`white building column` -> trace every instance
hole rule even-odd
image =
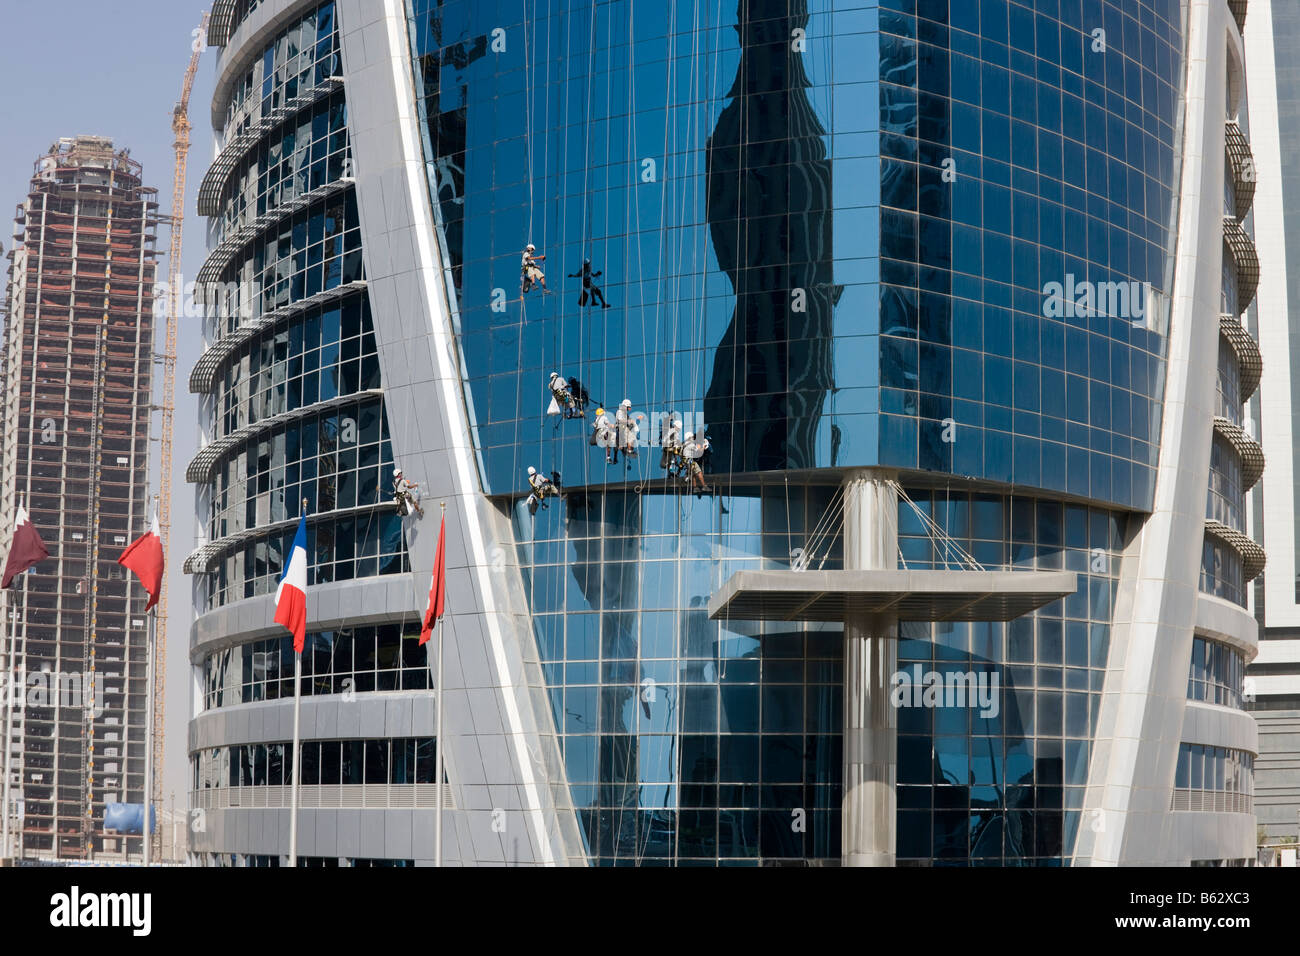
[[[897,668],[897,616],[849,609],[844,616],[844,696],[842,842],[842,866],[894,866],[896,850],[896,802],[897,714],[890,700],[890,681]],[[898,498],[891,474],[870,468],[850,473],[844,485],[844,566],[846,570],[892,570],[898,567]]]

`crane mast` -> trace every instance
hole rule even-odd
[[[174,153],[173,194],[170,220],[169,281],[170,300],[166,323],[165,343],[162,359],[164,373],[161,412],[160,460],[160,492],[157,512],[164,554],[164,569],[168,567],[166,557],[170,542],[176,358],[179,320],[183,310],[183,278],[181,272],[186,172],[192,125],[188,119],[189,102],[200,56],[205,45],[209,13],[204,12],[194,37],[191,56],[184,76],[181,97],[173,110],[171,127],[174,135]],[[164,570],[156,618],[154,684],[151,689],[155,719],[155,731],[152,743],[154,776],[150,801],[153,806],[161,806],[164,729],[164,700],[166,644],[169,596],[168,574]],[[153,837],[155,849],[161,850],[161,825]]]

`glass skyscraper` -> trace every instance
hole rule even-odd
[[[746,0],[304,3],[215,3],[211,41],[222,48],[213,113],[222,146],[199,199],[215,230],[207,277],[248,307],[214,304],[194,387],[205,393],[205,446],[190,469],[206,540],[196,553],[194,787],[210,823],[191,848],[203,863],[272,861],[287,850],[286,752],[292,660],[274,624],[271,595],[302,498],[312,516],[311,651],[304,658],[304,854],[321,859],[433,862],[430,753],[441,745],[447,761],[445,861],[458,864],[729,865],[1038,865],[1223,862],[1252,856],[1253,721],[1240,709],[1241,670],[1257,644],[1245,588],[1263,561],[1245,523],[1244,497],[1263,462],[1241,419],[1259,352],[1240,321],[1258,280],[1235,118],[1243,82],[1241,24],[1224,0]],[[442,502],[448,519],[445,728],[435,728],[419,632]],[[898,692],[910,675],[992,689],[988,707]],[[420,484],[426,517],[401,518],[388,495],[394,464]],[[710,443],[705,457],[679,460],[669,446],[689,433]],[[555,495],[530,495],[530,469],[553,479]]]

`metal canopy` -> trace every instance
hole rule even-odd
[[[892,614],[903,620],[930,621],[1009,621],[1076,592],[1076,573],[1068,571],[847,570],[826,571],[744,570],[735,573],[709,600],[709,618],[717,620],[843,622],[847,613]]]

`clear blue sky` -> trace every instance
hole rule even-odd
[[[146,183],[159,189],[160,213],[170,214],[173,164],[171,118],[191,52],[192,34],[208,4],[194,0],[58,0],[54,2],[0,0],[0,111],[5,133],[0,139],[0,217],[7,223],[0,235],[6,253],[11,246],[12,211],[25,194],[35,159],[60,137],[87,134],[108,136],[143,164]],[[167,644],[166,752],[162,790],[164,805],[174,790],[177,807],[184,807],[189,778],[185,748],[189,706],[188,632],[192,616],[191,580],[180,572],[181,561],[194,548],[193,489],[184,482],[184,468],[196,450],[196,399],[187,391],[188,374],[202,347],[197,320],[190,319],[179,328],[174,452],[169,630]],[[210,104],[217,51],[204,49],[191,100],[192,143],[186,199],[183,274],[192,280],[204,257],[204,221],[194,213],[194,200],[198,183],[212,156]],[[168,230],[159,228],[159,248],[167,249]],[[155,477],[159,446],[150,445]],[[161,391],[161,368],[157,369],[156,390]],[[161,256],[160,273],[171,265]]]

